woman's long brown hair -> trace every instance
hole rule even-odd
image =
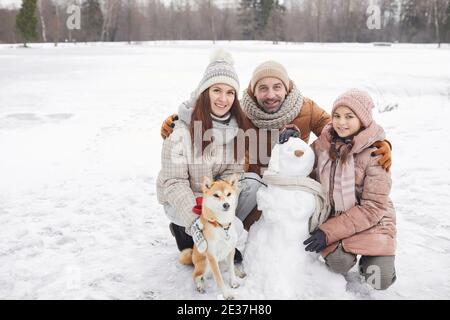
[[[212,141],[203,141],[204,134],[207,130],[212,128],[211,108],[209,94],[209,88],[202,92],[196,102],[191,118],[190,128],[189,126],[191,137],[191,142],[193,146],[196,141],[201,141],[203,145],[199,146],[194,146],[203,153],[205,149]],[[232,106],[230,110],[231,116],[235,118],[239,129],[241,129],[245,132],[251,127],[248,119],[245,114],[242,110],[239,100],[237,96],[238,92],[235,92],[235,98],[233,102]],[[194,134],[194,125],[195,121],[202,121],[202,134],[201,139],[195,139]],[[237,155],[236,152],[237,145],[236,140],[238,138],[235,138],[235,160]],[[247,138],[246,141],[247,144]]]

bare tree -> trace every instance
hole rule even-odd
[[[211,4],[211,0],[208,0],[208,10],[210,18],[210,25],[212,33],[212,37],[213,43],[215,43],[217,39],[217,37],[215,27],[215,18],[214,20],[215,12],[215,7]]]
[[[449,18],[450,10],[450,0],[433,0],[433,18],[436,40],[438,44],[438,48],[440,48],[442,40],[442,31],[446,32],[446,30],[441,30],[442,27],[448,27],[447,21],[450,17]],[[445,33],[444,38],[445,40]]]
[[[436,39],[438,43],[438,48],[440,48],[441,42],[439,26],[439,22],[438,7],[437,0],[433,0],[434,14],[434,19],[436,35]]]
[[[147,38],[149,40],[154,40],[167,39],[169,31],[168,32],[169,27],[167,23],[168,21],[168,10],[166,6],[158,0],[149,0],[145,2],[146,7],[146,17],[147,19],[145,23],[148,27],[146,29],[149,35]]]
[[[130,45],[131,41],[132,25],[133,12],[134,6],[135,4],[133,0],[127,0],[127,9],[126,7],[127,15],[127,41]]]
[[[102,29],[101,36],[101,41],[114,41],[118,26],[118,20],[119,16],[122,6],[122,1],[106,1],[105,6],[105,11]]]
[[[55,48],[58,44],[60,33],[60,10],[58,2],[55,2],[54,7],[55,5],[55,30],[54,43]]]
[[[323,1],[321,0],[317,0],[313,3],[315,3],[315,7],[316,19],[316,41],[321,42],[321,28],[320,30],[321,23],[322,11]]]
[[[16,36],[15,23],[16,17],[18,13],[18,10],[14,9],[6,9],[0,8],[0,43],[16,43]]]
[[[39,12],[39,16],[41,28],[42,41],[47,42],[46,29],[45,20],[44,20],[41,0],[38,0],[37,4],[38,14]]]
[[[217,31],[217,38],[223,40],[229,40],[240,39],[240,31],[238,22],[238,18],[236,14],[236,11],[230,8],[225,8],[220,11],[217,11],[216,21]]]

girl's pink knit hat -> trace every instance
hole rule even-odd
[[[352,110],[359,119],[364,127],[368,128],[373,121],[372,113],[371,109],[375,107],[373,101],[367,92],[359,89],[350,89],[338,97],[333,104],[332,115],[339,106],[345,106]]]

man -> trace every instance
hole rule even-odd
[[[318,137],[324,128],[331,120],[330,115],[309,98],[303,96],[295,84],[289,77],[286,70],[280,63],[273,61],[266,61],[258,66],[254,71],[248,88],[244,91],[241,103],[243,110],[257,132],[257,138],[267,137],[267,144],[262,143],[267,149],[260,153],[260,142],[256,143],[257,153],[257,160],[255,164],[250,162],[248,171],[256,173],[261,176],[268,164],[274,143],[284,143],[292,136],[299,137],[307,143],[312,132]],[[378,148],[373,155],[384,155],[378,162],[388,171],[391,165],[391,146],[386,140],[377,142],[373,145]],[[172,115],[164,121],[161,130],[162,137],[166,138],[172,131],[178,115]],[[255,207],[244,221],[245,230],[249,230],[252,224],[260,218],[261,212]],[[278,141],[272,137],[274,130],[280,131]],[[266,153],[268,157],[260,157]],[[264,134],[261,134],[260,130],[264,130]]]

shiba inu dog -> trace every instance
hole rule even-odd
[[[216,283],[225,299],[232,299],[234,298],[230,291],[225,286],[219,264],[222,260],[228,264],[230,278],[229,283],[232,288],[237,288],[239,285],[236,279],[236,272],[240,278],[246,276],[243,272],[234,267],[234,261],[235,249],[238,237],[234,224],[235,212],[238,200],[238,176],[234,175],[230,179],[213,181],[209,177],[204,177],[202,188],[203,194],[203,201],[200,219],[203,234],[207,242],[207,249],[204,253],[200,253],[195,244],[193,249],[186,249],[181,252],[179,260],[182,264],[194,264],[194,268],[193,277],[197,290],[202,293],[204,292],[204,277],[208,272],[212,271]]]

